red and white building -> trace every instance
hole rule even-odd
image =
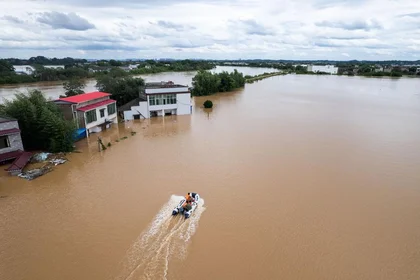
[[[99,132],[110,127],[112,123],[117,123],[117,114],[116,101],[111,99],[110,98],[111,94],[102,92],[92,92],[64,98],[60,98],[54,101],[60,108],[63,112],[66,119],[75,121],[78,129],[86,129],[86,134],[88,137],[90,133]]]

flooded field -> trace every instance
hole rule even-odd
[[[77,143],[79,152],[68,155],[69,161],[54,171],[32,181],[7,176],[2,168],[0,175],[0,279],[64,279],[185,279],[190,272],[197,279],[290,279],[398,280],[420,279],[420,95],[418,79],[373,79],[354,77],[286,75],[274,77],[252,84],[236,92],[194,99],[193,115],[189,116],[175,116],[122,123],[101,134],[105,143],[113,143],[106,151],[98,152],[96,135]],[[198,192],[203,200],[196,213],[186,221],[168,216],[183,194],[190,191]],[[183,72],[170,77],[163,75],[154,78],[182,83],[193,77]],[[208,98],[215,104],[213,110],[205,110],[200,106]],[[115,142],[125,136],[129,138]]]

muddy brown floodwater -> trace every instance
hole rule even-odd
[[[246,86],[243,90],[208,97],[216,104],[210,112],[199,107],[206,98],[196,98],[192,116],[177,116],[123,123],[102,134],[105,143],[112,141],[112,146],[104,152],[97,152],[96,135],[77,144],[80,152],[69,155],[70,161],[48,174],[33,181],[9,177],[1,170],[0,179],[0,280],[39,279],[185,279],[189,277],[200,279],[288,279],[398,280],[420,279],[420,108],[419,81],[415,79],[370,79],[354,77],[286,75],[274,77]],[[193,216],[186,221],[168,216],[180,197],[189,191],[197,191],[203,199]],[[129,138],[114,143],[125,135]]]

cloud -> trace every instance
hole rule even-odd
[[[365,30],[367,31],[375,29],[381,29],[382,27],[377,21],[373,20],[374,21],[361,20],[358,20],[354,21],[323,21],[315,23],[317,26],[322,27],[336,28],[348,30]]]
[[[162,57],[185,58],[235,59],[239,58],[288,59],[345,59],[349,57],[353,59],[417,59],[420,55],[420,48],[416,47],[420,44],[420,1],[370,0],[222,0],[78,0],[51,0],[39,1],[13,0],[0,10],[0,22],[2,29],[0,33],[1,57],[20,57],[25,58],[38,55],[55,56],[78,56],[82,54],[87,58],[155,58]]]
[[[186,29],[187,29],[186,26],[179,24],[178,24],[168,21],[159,20],[156,24],[161,27],[164,28],[169,29],[173,29],[177,31],[182,31]]]
[[[74,13],[67,14],[58,12],[44,12],[38,16],[37,21],[44,24],[48,25],[55,29],[66,29],[78,31],[82,31],[95,28],[95,26],[91,23],[85,19]]]
[[[25,22],[17,17],[8,15],[6,15],[1,18],[12,23],[19,24],[21,24]]]
[[[230,25],[234,28],[238,28],[244,31],[244,33],[248,34],[249,35],[257,35],[264,36],[273,35],[276,33],[270,29],[272,28],[270,28],[266,27],[261,24],[257,23],[256,20],[252,19],[245,19],[247,20],[242,20],[230,21]]]

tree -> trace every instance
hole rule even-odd
[[[101,91],[111,93],[111,97],[117,101],[117,105],[120,106],[129,102],[139,97],[140,91],[145,85],[143,78],[137,78],[127,77],[125,72],[125,76],[120,76],[115,72],[111,71],[109,74],[98,77],[96,87]]]
[[[67,97],[76,95],[84,93],[84,89],[86,85],[83,80],[76,78],[74,78],[68,81],[63,84],[63,88],[65,89],[65,94]]]
[[[233,73],[224,72],[217,74],[209,73],[211,72],[200,70],[193,78],[193,86],[192,93],[194,96],[198,96],[209,95],[218,92],[222,92],[231,91],[237,88],[243,87],[245,84],[245,79],[242,73],[239,72],[235,69]]]
[[[73,146],[74,140],[73,135],[75,128],[74,123],[65,120],[62,113],[55,103],[49,102],[40,91],[34,90],[26,94],[20,93],[15,95],[15,99],[11,101],[6,100],[5,104],[0,107],[0,116],[11,117],[18,120],[21,131],[22,140],[26,150],[47,150],[51,152],[69,152],[73,150]]]
[[[212,101],[208,100],[206,100],[203,105],[205,107],[203,108],[208,108],[209,109],[213,107],[213,105]]]

